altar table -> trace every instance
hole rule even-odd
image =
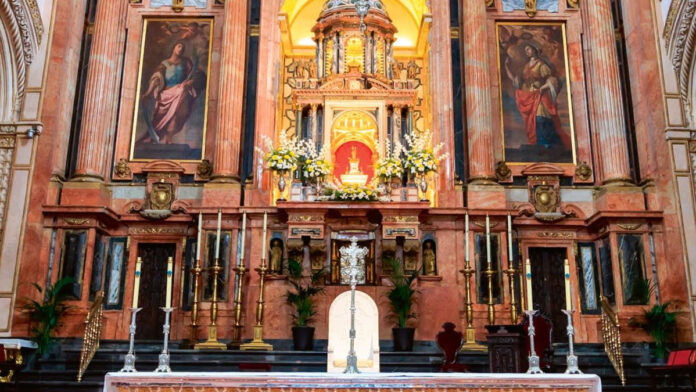
[[[601,392],[601,381],[597,375],[574,375],[552,374],[536,375],[518,374],[428,373],[388,373],[351,375],[318,373],[182,373],[110,373],[106,375],[104,392],[303,392],[307,391],[320,392],[353,392],[378,389],[382,392],[467,392]]]

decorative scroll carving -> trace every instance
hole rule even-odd
[[[634,231],[640,228],[643,225],[640,223],[618,223],[617,226],[618,227],[624,230],[633,231]]]
[[[573,232],[538,232],[537,237],[544,238],[565,239],[570,239],[575,238],[575,233]]]
[[[592,175],[592,170],[585,160],[576,166],[575,172],[575,176],[579,179],[583,181],[586,181],[590,179]]]
[[[683,0],[679,1],[673,1],[668,16],[665,26],[665,38],[667,49],[677,76],[680,96],[687,113],[690,112],[691,71],[696,50],[696,6],[696,0]]]
[[[71,225],[83,225],[89,222],[91,220],[88,218],[73,218],[66,217],[62,219],[68,224]]]
[[[507,181],[511,179],[512,172],[508,166],[505,161],[499,161],[496,166],[495,173],[496,177],[499,182],[503,182]]]
[[[129,234],[140,235],[154,234],[163,235],[181,235],[186,234],[186,229],[178,227],[133,227],[129,228]]]
[[[419,223],[419,218],[416,216],[388,216],[384,218],[383,222],[388,223]]]
[[[128,160],[124,158],[121,158],[117,163],[115,166],[115,176],[118,178],[131,178],[132,176],[132,172],[130,168]]]

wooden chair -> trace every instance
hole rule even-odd
[[[439,332],[436,336],[436,342],[438,346],[442,351],[444,355],[443,362],[440,367],[439,372],[464,372],[468,370],[468,366],[463,364],[456,363],[458,353],[463,343],[463,335],[460,331],[455,331],[455,323],[447,322],[442,325],[444,330]]]
[[[684,381],[688,376],[688,383],[691,387],[691,391],[696,391],[696,349],[683,349],[670,352],[667,364],[658,366],[648,366],[646,369],[651,377],[653,391],[682,390],[686,390],[679,387],[679,381]],[[665,383],[671,381],[671,388],[668,388],[663,385],[657,386],[660,379]]]

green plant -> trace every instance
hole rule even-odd
[[[418,272],[418,268],[409,275],[405,274],[402,264],[398,259],[390,258],[385,258],[383,261],[388,268],[389,272],[389,279],[393,286],[388,292],[387,296],[390,302],[398,327],[405,328],[408,320],[416,317],[416,314],[411,311],[414,303],[414,296],[417,291],[411,287],[413,282],[417,278]]]
[[[70,307],[64,303],[72,297],[72,286],[75,282],[72,277],[63,277],[53,285],[49,285],[44,289],[36,283],[32,284],[43,297],[41,302],[28,298],[24,307],[31,320],[37,323],[36,327],[32,329],[33,340],[38,346],[38,354],[42,354],[46,352],[53,343],[53,332],[58,328],[62,316]]]
[[[650,279],[639,279],[641,280],[636,280],[632,287],[631,294],[631,298],[637,300],[635,301],[639,304],[645,305],[649,304],[653,293],[655,289],[655,286]]]
[[[657,304],[648,310],[645,310],[643,315],[644,321],[633,322],[632,325],[637,326],[641,328],[651,335],[655,342],[655,357],[659,359],[664,359],[666,352],[666,344],[675,332],[677,312],[671,312],[667,309],[672,303],[668,301],[663,304]]]
[[[289,283],[293,286],[294,291],[289,290],[286,295],[287,303],[293,305],[295,309],[292,315],[294,325],[300,327],[305,327],[311,322],[316,314],[316,306],[313,297],[323,292],[325,288],[318,286],[319,280],[325,275],[325,270],[316,271],[311,275],[309,284],[302,285],[302,266],[300,262],[294,259],[289,259],[288,264]]]

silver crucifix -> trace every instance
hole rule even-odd
[[[350,341],[350,349],[347,358],[347,365],[344,373],[349,374],[355,374],[359,373],[357,365],[357,358],[354,347],[356,334],[355,327],[355,296],[356,286],[358,282],[358,275],[362,272],[359,267],[359,260],[363,261],[362,265],[364,265],[364,259],[368,252],[367,247],[358,247],[356,237],[351,237],[351,246],[340,248],[340,254],[342,259],[347,259],[349,263],[348,266],[348,275],[350,276],[351,296],[351,302],[350,306],[351,320],[349,335]]]

